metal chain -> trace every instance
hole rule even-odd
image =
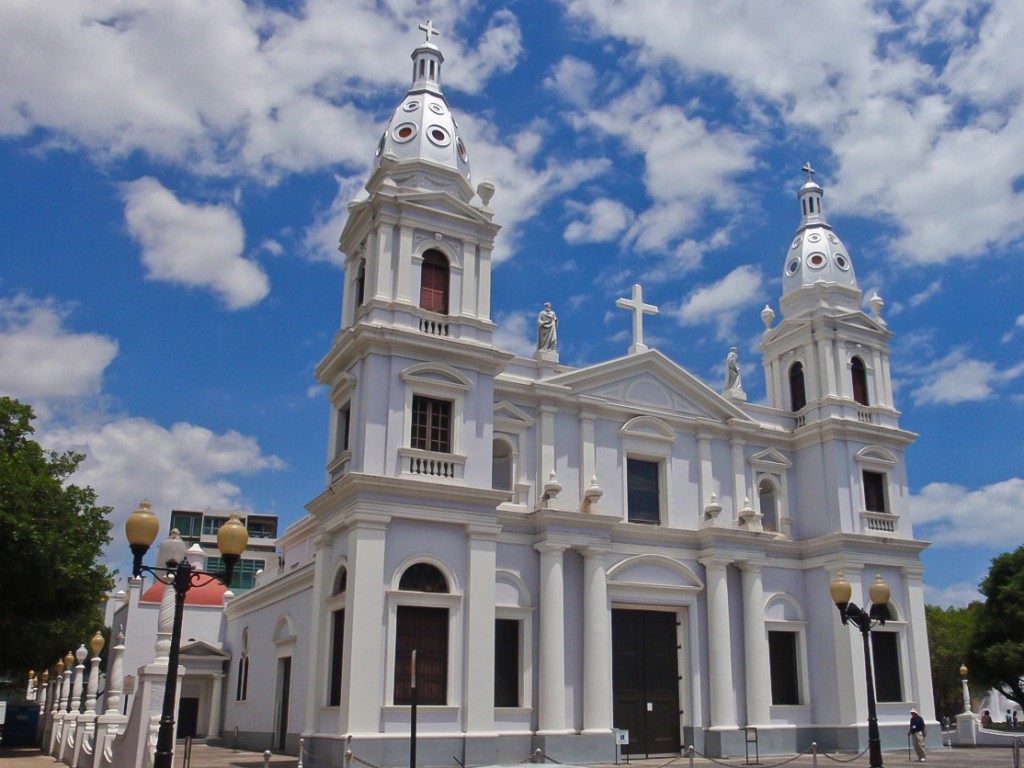
[[[559,761],[546,755],[539,747],[536,751],[516,764],[520,765],[531,762],[537,762],[537,758],[540,757],[547,761],[558,765],[562,765],[561,761]]]
[[[756,764],[762,768],[776,768],[792,762],[808,753],[809,749],[780,762],[768,764],[762,763]],[[705,755],[694,748],[694,753],[702,758],[711,762],[717,765],[725,766],[727,768],[741,768],[736,764],[727,762]],[[750,766],[750,763],[745,764]]]
[[[860,758],[864,755],[869,751],[869,747],[866,748],[860,753],[851,758],[847,759],[841,759],[830,755],[824,752],[820,753],[825,757],[830,760],[837,763],[849,763],[854,761]]]
[[[346,760],[352,760],[370,768],[382,768],[382,767],[362,759],[355,755],[351,750],[347,750],[344,756]]]

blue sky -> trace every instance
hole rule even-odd
[[[336,246],[350,200],[363,184],[379,134],[408,85],[419,24],[432,17],[446,60],[442,84],[468,145],[475,181],[494,181],[496,219],[502,224],[493,283],[499,344],[530,354],[536,314],[546,300],[558,311],[561,362],[581,366],[627,352],[630,316],[614,306],[635,281],[662,312],[645,323],[646,340],[718,390],[728,347],[738,345],[750,400],[764,400],[758,349],[763,305],[778,307],[783,259],[800,217],[795,195],[808,159],[825,189],[825,213],[849,249],[865,297],[879,291],[893,338],[892,366],[903,427],[922,435],[908,453],[916,536],[934,542],[924,555],[929,602],[961,604],[971,597],[992,556],[1024,542],[1021,413],[1024,402],[1024,270],[1024,5],[1012,0],[777,3],[579,0],[490,3],[397,0],[269,3],[121,0],[13,1],[0,6],[0,152],[4,199],[0,212],[0,391],[34,404],[42,443],[89,454],[77,478],[115,508],[115,560],[120,557],[122,519],[146,496],[157,508],[240,508],[296,520],[323,485],[329,408],[312,372],[339,324],[342,278]]]

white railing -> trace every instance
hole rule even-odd
[[[405,474],[444,480],[461,480],[463,476],[466,457],[454,454],[435,452],[409,448],[401,448],[399,452],[401,461],[401,473]]]
[[[350,451],[343,451],[329,464],[327,468],[331,485],[337,482],[348,473],[352,455]]]
[[[878,533],[895,534],[897,531],[898,516],[893,514],[881,512],[861,511],[862,528],[862,532],[867,533]]]
[[[445,316],[427,317],[420,316],[419,319],[419,329],[422,333],[433,336],[449,337],[450,325],[449,320],[439,319]]]

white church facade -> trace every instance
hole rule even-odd
[[[413,52],[413,82],[380,139],[365,193],[352,202],[341,241],[346,273],[341,326],[316,373],[332,404],[325,489],[280,539],[283,562],[226,605],[222,647],[230,651],[221,732],[244,747],[296,750],[304,738],[307,766],[342,765],[346,749],[375,766],[408,765],[412,651],[416,651],[420,766],[515,764],[538,749],[562,763],[613,762],[616,729],[628,730],[632,757],[677,754],[685,744],[715,756],[742,755],[752,726],[762,754],[797,752],[811,745],[860,751],[866,744],[866,683],[860,635],[840,623],[828,586],[839,571],[853,584],[855,604],[867,602],[867,585],[880,573],[891,588],[890,620],[871,635],[883,746],[903,746],[911,705],[934,721],[920,558],[924,544],[912,536],[904,451],[916,436],[900,427],[890,374],[888,331],[877,296],[864,313],[852,260],[822,211],[823,189],[806,174],[795,240],[782,244],[784,280],[779,312],[762,310],[767,404],[748,403],[735,367],[721,389],[709,386],[642,340],[644,317],[654,312],[638,287],[618,304],[634,314],[633,343],[623,357],[577,369],[559,363],[555,317],[541,314],[537,355],[527,359],[496,348],[491,310],[491,256],[500,217],[493,184],[471,185],[468,152],[440,87],[442,53],[428,36]]]

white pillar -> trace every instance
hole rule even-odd
[[[584,705],[583,720],[584,733],[608,733],[612,727],[611,654],[611,618],[605,566],[608,548],[600,546],[590,545],[582,549],[584,560],[584,622],[583,655],[584,665],[583,698]]]
[[[555,470],[555,451],[554,442],[555,420],[557,409],[553,406],[541,405],[540,410],[540,416],[537,433],[539,442],[537,450],[540,460],[537,465],[538,475],[536,479],[536,497],[540,498],[544,484],[548,481],[550,473]]]
[[[383,679],[385,642],[382,620],[385,609],[385,591],[387,587],[384,576],[385,548],[387,518],[364,516],[350,528],[348,539],[348,575],[342,689],[342,701],[350,703],[342,713],[341,733],[375,733],[379,731],[384,683]]]
[[[466,629],[463,640],[464,650],[464,726],[467,733],[494,733],[495,599],[496,543],[500,526],[469,525],[467,529],[468,539],[468,575],[466,591]]]
[[[538,735],[571,733],[566,727],[565,685],[564,600],[563,555],[568,545],[548,542],[535,544],[535,548],[540,554],[540,622]]]
[[[86,696],[84,711],[97,713],[97,696],[99,684],[99,664],[101,660],[99,656],[96,655],[90,659],[89,671],[87,683]]]
[[[579,498],[583,500],[587,489],[590,485],[592,479],[596,474],[595,422],[595,414],[590,411],[585,411],[580,414],[580,437],[581,443],[580,450],[582,470],[579,479]]]
[[[319,732],[318,711],[325,702],[324,689],[324,670],[330,668],[329,664],[321,663],[321,658],[325,661],[331,656],[322,650],[324,629],[325,603],[331,589],[332,553],[333,536],[320,532],[314,539],[315,552],[314,559],[314,579],[312,593],[313,608],[310,625],[310,640],[308,672],[308,681],[306,689],[305,715],[306,729],[311,732]]]
[[[933,686],[928,654],[927,623],[925,609],[923,578],[923,566],[904,566],[901,570],[907,588],[908,625],[908,641],[911,649],[913,686],[916,696],[917,705],[926,721],[935,719]],[[964,685],[966,712],[970,712],[970,701],[966,680]]]
[[[712,729],[732,729],[737,728],[735,698],[732,673],[732,659],[733,653],[731,637],[727,572],[728,561],[712,558],[704,558],[699,561],[705,566],[707,587],[708,639],[711,725]]]
[[[73,688],[72,697],[69,707],[69,711],[76,714],[82,710],[82,699],[85,680],[85,662],[87,655],[87,651],[83,643],[75,653],[78,663],[75,667],[75,674]]]
[[[756,726],[770,724],[770,699],[771,685],[767,636],[765,627],[764,598],[762,576],[762,563],[751,561],[740,562],[743,599],[744,623],[744,659],[746,667],[745,689],[746,693],[747,725]]]
[[[734,519],[736,523],[740,523],[740,513],[749,494],[746,482],[746,471],[743,448],[746,442],[740,439],[734,438],[730,441],[733,477]]]
[[[210,702],[208,723],[206,732],[208,738],[215,738],[221,734],[221,711],[223,696],[223,674],[214,674],[212,677],[212,697]]]
[[[843,725],[852,725],[867,721],[866,680],[863,657],[863,644],[860,632],[853,625],[843,625],[835,605],[825,592],[821,599],[827,598],[827,603],[832,612],[831,626],[834,632],[835,666],[837,681],[836,690],[846,693],[836,695],[838,706],[838,722]],[[851,602],[863,607],[861,583],[863,566],[846,563],[826,565],[828,581],[824,589],[834,580],[837,572],[842,572],[852,586]]]
[[[169,662],[175,602],[175,591],[171,585],[165,583],[163,589],[158,615],[154,663],[166,666]]]
[[[698,523],[704,520],[704,509],[710,502],[714,490],[713,472],[711,458],[711,435],[706,432],[698,432],[697,436],[700,465],[699,484],[700,505],[698,511]]]

